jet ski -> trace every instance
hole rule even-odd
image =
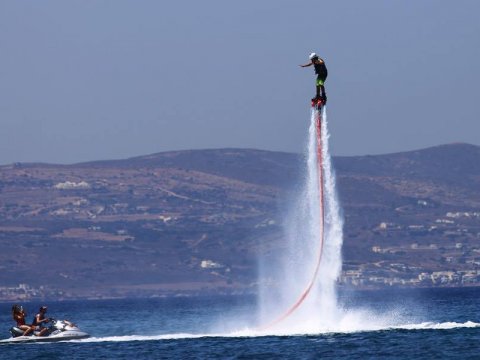
[[[11,337],[0,341],[0,343],[15,343],[38,342],[49,342],[82,339],[90,337],[89,334],[82,331],[76,326],[68,321],[60,320],[50,319],[50,325],[47,332],[42,336],[38,336],[39,331],[34,331],[34,333],[30,335],[24,336],[24,331],[17,327],[13,327],[10,329]]]

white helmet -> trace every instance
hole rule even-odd
[[[312,60],[315,58],[318,58],[318,55],[314,52],[313,52],[309,55],[309,59]]]

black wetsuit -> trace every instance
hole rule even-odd
[[[328,75],[328,71],[324,61],[322,59],[322,62],[318,63],[313,63],[315,70],[316,75],[317,73],[317,79],[321,80],[324,82],[326,79]]]

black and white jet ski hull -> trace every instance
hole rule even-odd
[[[58,334],[53,333],[47,336],[20,336],[8,338],[9,339],[0,340],[0,343],[13,343],[46,342],[65,341],[69,340],[84,339],[90,337],[90,335],[82,331],[78,330],[68,330],[64,331],[57,333]]]

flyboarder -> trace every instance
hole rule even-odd
[[[311,53],[309,57],[310,62],[304,65],[299,65],[302,67],[308,67],[313,65],[315,69],[315,73],[317,74],[316,85],[316,96],[312,100],[312,104],[318,102],[318,100],[321,100],[323,104],[326,104],[327,100],[324,84],[326,80],[328,73],[324,60],[315,53]]]

